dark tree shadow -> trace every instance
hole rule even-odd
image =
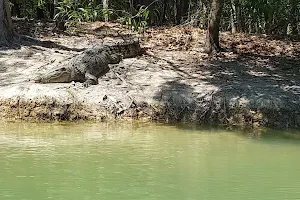
[[[80,52],[86,50],[86,48],[73,48],[48,40],[40,40],[39,37],[44,36],[50,37],[56,35],[67,36],[86,37],[89,35],[95,37],[100,40],[106,37],[111,37],[117,39],[119,38],[124,40],[128,40],[132,38],[132,34],[125,33],[120,29],[115,28],[107,26],[102,26],[94,29],[82,27],[77,29],[73,34],[71,34],[65,31],[60,30],[56,28],[55,21],[51,20],[36,20],[20,19],[16,19],[13,21],[17,34],[14,40],[11,45],[7,47],[0,47],[0,49],[18,49],[24,46],[38,46],[46,48],[50,48],[63,50]]]
[[[80,52],[86,50],[86,48],[74,48],[68,47],[64,45],[58,44],[52,41],[48,40],[44,40],[42,41],[37,38],[30,37],[25,35],[20,35],[16,43],[11,46],[14,49],[18,49],[22,47],[23,46],[40,46],[40,47],[56,49],[69,51],[73,51]]]
[[[194,91],[192,87],[186,84],[182,83],[180,83],[180,80],[173,80],[175,81],[170,81],[165,84],[161,86],[161,92],[156,94],[155,99],[164,103],[164,113],[162,113],[162,116],[166,121],[171,122],[189,121],[190,117],[194,112],[196,106],[195,102],[193,98],[193,91]]]
[[[283,128],[300,127],[300,59],[296,57],[286,56],[268,56],[255,54],[239,54],[234,58],[221,58],[208,61],[204,64],[200,62],[195,64],[192,68],[183,69],[177,66],[171,66],[172,70],[179,74],[181,78],[172,82],[168,82],[160,87],[160,92],[156,95],[156,99],[162,102],[165,108],[165,114],[168,119],[173,117],[176,121],[190,121],[198,123],[213,124],[255,124]],[[218,88],[214,91],[199,90],[195,85],[188,85],[186,80],[192,80],[200,84],[207,83]],[[174,65],[170,61],[169,65]],[[165,98],[158,98],[161,96]]]

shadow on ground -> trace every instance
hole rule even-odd
[[[124,40],[132,39],[132,33],[126,32],[118,27],[109,26],[103,25],[99,25],[94,28],[88,27],[87,28],[88,24],[84,24],[79,26],[73,25],[68,29],[75,29],[72,31],[62,31],[56,27],[55,21],[49,20],[31,20],[20,18],[22,19],[15,19],[14,24],[16,31],[19,35],[15,37],[13,44],[8,47],[4,47],[4,49],[19,49],[23,46],[38,46],[46,48],[50,48],[62,50],[80,52],[85,50],[88,48],[78,48],[78,42],[76,47],[70,47],[69,45],[65,45],[61,43],[52,41],[46,38],[52,39],[57,37],[61,39],[64,35],[66,38],[74,36],[83,40],[91,40],[89,46],[95,45],[94,37],[97,41],[96,43],[107,37]],[[43,40],[39,39],[43,37]],[[68,43],[68,41],[65,42]]]
[[[171,62],[173,70],[182,76],[176,80],[168,82],[160,86],[160,91],[156,95],[156,99],[164,104],[164,114],[167,119],[171,121],[192,121],[197,123],[220,124],[262,126],[260,125],[284,128],[300,127],[300,59],[289,56],[269,56],[247,53],[249,54],[238,54],[233,58],[220,58],[213,60],[197,63],[193,63],[193,67],[183,68]],[[217,87],[217,90],[204,92],[189,84],[186,80],[192,80],[199,83],[206,83]]]

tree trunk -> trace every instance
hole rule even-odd
[[[105,22],[108,22],[109,17],[108,14],[108,0],[103,0],[103,9],[105,10],[104,19],[105,17]]]
[[[0,46],[7,46],[12,39],[14,32],[12,25],[10,9],[8,0],[0,0],[0,39]]]
[[[181,16],[182,14],[181,19],[186,20],[188,19],[188,13],[189,5],[189,1],[187,0],[181,0]]]
[[[245,9],[242,5],[241,7],[242,3],[242,0],[238,0],[236,5],[237,11],[237,26],[240,32],[246,32],[245,21],[246,21],[245,18],[246,18],[245,14],[245,10],[243,9]]]
[[[299,13],[300,15],[299,10],[297,6],[297,0],[291,0],[290,3],[291,9],[292,7],[291,14],[291,20],[290,18],[291,24],[291,31],[292,35],[297,35],[298,33],[298,29],[297,25],[298,27]]]
[[[12,10],[11,12],[12,16],[15,16],[20,18],[21,16],[20,3],[15,0],[13,0],[9,1],[13,4],[11,11]]]
[[[205,47],[205,52],[209,54],[213,53],[218,52],[221,50],[219,42],[219,27],[222,11],[224,0],[213,0],[212,3],[211,9],[209,22],[206,36]]]
[[[237,14],[236,9],[235,0],[231,0],[231,31],[233,34],[237,32],[237,25],[236,27],[237,23]]]
[[[186,17],[187,11],[188,13],[189,3],[188,5],[189,1],[187,0],[174,0],[175,4],[174,2],[174,12],[175,24],[177,24],[177,25],[181,23],[183,19],[187,18]]]
[[[173,13],[174,20],[174,24],[177,24],[177,1],[180,1],[178,0],[173,0],[173,11],[174,15]]]
[[[166,23],[166,19],[167,7],[167,0],[164,0],[163,3],[163,12],[161,20],[161,24],[165,24]]]
[[[53,10],[50,12],[52,12],[50,17],[53,19],[54,19],[54,18],[58,12],[58,8],[57,10],[58,4],[58,0],[53,0]]]

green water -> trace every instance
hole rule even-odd
[[[244,133],[208,129],[204,130],[149,124],[59,124],[10,124],[0,124],[0,200],[41,200],[45,199],[62,200],[188,200],[247,200],[269,200],[300,199],[300,142],[297,138],[287,139],[276,134],[268,134],[268,136],[252,137]],[[290,135],[287,131],[279,135]]]

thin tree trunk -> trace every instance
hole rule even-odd
[[[129,4],[129,9],[131,14],[134,14],[135,12],[135,2],[132,0],[128,0]]]
[[[163,3],[163,12],[161,20],[161,24],[165,24],[166,23],[166,19],[167,5],[167,0],[164,0]]]
[[[298,33],[298,29],[297,29],[299,17],[299,13],[300,15],[297,5],[297,0],[291,0],[290,3],[290,4],[292,8],[291,13],[292,11],[291,16],[292,19],[290,20],[291,22],[291,31],[292,35],[297,35]]]
[[[177,24],[177,14],[178,16],[177,10],[178,12],[177,7],[177,2],[180,0],[173,0],[173,8],[174,16],[173,14],[174,18],[174,24]]]
[[[181,19],[186,20],[188,19],[189,3],[191,1],[186,0],[181,0]]]
[[[264,14],[265,18],[266,28],[265,27],[266,34],[272,34],[273,28],[272,28],[274,25],[274,12],[273,8],[270,7]]]
[[[180,24],[184,18],[185,18],[188,11],[189,5],[188,6],[189,1],[187,0],[174,0],[174,6],[175,6],[174,10],[175,20],[175,24]]]
[[[253,21],[251,16],[249,13],[248,18],[248,22],[247,20],[248,26],[248,33],[251,34],[253,29],[252,30],[252,25]]]
[[[108,14],[108,0],[103,0],[103,9],[105,10],[105,14],[104,17],[106,22],[108,22],[109,17]]]
[[[180,6],[182,6],[181,2],[182,4],[181,0],[176,0],[176,14],[175,21],[176,19],[176,24],[180,24],[181,23],[182,13],[182,7]]]
[[[58,7],[58,0],[53,0],[54,7],[53,12],[53,16],[57,16],[56,15],[58,12],[57,5]]]
[[[245,15],[245,11],[243,6],[241,6],[242,4],[241,0],[239,0],[237,6],[236,5],[238,17],[237,18],[237,26],[240,32],[246,32],[245,22],[246,20],[245,21],[246,16]]]
[[[231,0],[231,31],[233,34],[237,32],[237,26],[236,28],[237,20],[237,14],[236,9],[235,0]]]
[[[212,3],[211,9],[209,22],[206,36],[205,51],[205,52],[209,54],[213,53],[218,52],[221,50],[219,42],[219,28],[222,11],[224,0],[213,0]]]
[[[189,0],[188,8],[188,12],[187,21],[190,21],[191,19],[190,14],[191,12],[192,0]]]
[[[12,0],[10,2],[13,4],[12,9],[12,13],[11,11],[12,16],[16,16],[20,18],[21,17],[20,4],[17,2]]]

